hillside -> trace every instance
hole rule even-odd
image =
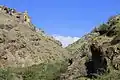
[[[119,69],[120,71],[120,61],[119,63],[120,57],[120,15],[116,15],[109,18],[109,20],[105,23],[104,23],[97,27],[92,31],[84,36],[80,39],[74,43],[70,45],[67,47],[65,48],[71,52],[73,60],[72,65],[68,67],[68,70],[61,76],[61,80],[92,80],[87,78],[94,78],[98,80],[118,80],[120,79],[119,75],[120,75]]]
[[[51,79],[55,78],[56,77],[52,77],[55,74],[58,75],[56,72],[57,71],[59,72],[61,69],[60,65],[62,64],[68,59],[69,55],[67,50],[63,48],[61,43],[53,38],[53,37],[47,35],[40,29],[38,29],[33,25],[27,12],[19,12],[14,9],[6,7],[7,6],[0,6],[0,80],[33,80],[33,77],[35,78],[34,80],[46,80],[50,78]],[[37,77],[33,76],[34,77],[28,75],[32,74],[32,73],[37,75]],[[47,76],[48,76],[47,73],[51,74],[51,76],[51,77],[46,77]],[[48,68],[48,72],[44,71],[45,68],[45,70]],[[36,74],[37,73],[38,70],[40,74]],[[54,71],[49,71],[49,69],[52,70]],[[66,65],[64,66],[67,66],[67,62]],[[47,66],[51,66],[52,67],[49,67]],[[40,72],[41,70],[41,74]],[[27,73],[28,72],[30,73]],[[25,77],[26,76],[28,77]],[[43,77],[40,77],[41,76]]]
[[[34,29],[34,25],[30,22],[29,24],[27,21],[23,21],[22,16],[24,16],[24,13],[16,12],[11,15],[9,13],[5,13],[5,10],[1,10],[0,13],[0,54],[1,52],[0,59],[0,67],[21,67],[30,66],[34,64],[39,64],[45,62],[53,61],[58,60],[62,60],[66,57],[68,56],[68,52],[64,49],[61,47],[61,43],[53,38],[49,36],[45,35],[46,34],[41,31],[43,30],[39,31]],[[18,17],[19,15],[19,19]]]

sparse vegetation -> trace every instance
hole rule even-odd
[[[16,80],[14,79],[18,78],[18,80],[20,80],[21,77],[22,79],[23,80],[58,80],[62,72],[63,74],[64,70],[65,72],[67,68],[67,63],[65,62],[58,62],[54,63],[50,63],[46,64],[44,63],[39,65],[35,65],[27,68],[19,68],[21,69],[15,68],[17,69],[9,68],[5,70],[3,69],[0,70],[0,80]]]

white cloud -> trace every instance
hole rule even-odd
[[[57,40],[58,40],[62,43],[63,47],[69,46],[68,45],[73,43],[79,39],[79,37],[75,37],[67,36],[55,35],[52,36]]]

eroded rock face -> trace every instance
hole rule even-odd
[[[91,59],[88,59],[90,60],[85,63],[87,68],[86,67],[87,71],[88,76],[91,76],[95,74],[99,74],[100,75],[104,73],[107,69],[107,61],[105,57],[105,54],[101,46],[98,46],[97,43],[94,43],[93,45],[92,43],[90,47],[92,55]]]

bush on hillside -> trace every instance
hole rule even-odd
[[[102,35],[108,32],[108,31],[110,27],[110,26],[106,24],[102,24],[102,26],[101,24],[99,28],[98,26],[98,31],[100,34],[101,35]]]

